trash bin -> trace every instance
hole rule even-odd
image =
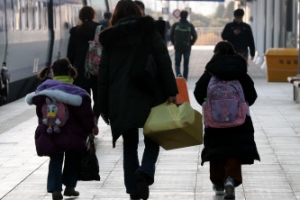
[[[270,49],[265,53],[267,69],[267,78],[268,82],[285,82],[287,81],[287,77],[292,76],[296,76],[298,73],[298,49],[296,48],[273,48],[275,49]]]

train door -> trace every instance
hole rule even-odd
[[[9,78],[10,80],[9,72],[6,66],[7,42],[8,44],[7,34],[7,30],[9,21],[8,21],[7,17],[8,17],[10,3],[6,3],[6,0],[2,1],[0,1],[0,61],[2,65],[2,67],[0,70],[0,105],[3,105],[7,101],[9,93]]]
[[[6,46],[6,39],[5,24],[6,20],[5,13],[6,12],[5,5],[5,1],[0,1],[0,61],[1,63],[5,62],[5,54],[6,54],[5,50]]]

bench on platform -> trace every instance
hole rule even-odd
[[[293,100],[297,103],[299,103],[300,101],[300,77],[296,76],[292,76],[294,77],[288,77],[287,80],[289,83],[293,84]]]

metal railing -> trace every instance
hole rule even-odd
[[[198,37],[196,42],[195,45],[215,45],[220,41],[222,41],[221,34],[224,27],[195,27],[196,31],[197,31]]]

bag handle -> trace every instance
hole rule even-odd
[[[98,41],[99,43],[99,37],[98,37],[101,31],[101,29],[102,25],[98,25],[95,30],[94,40]]]

